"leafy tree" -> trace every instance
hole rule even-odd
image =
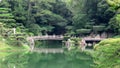
[[[111,1],[112,0],[107,0],[107,1],[110,6],[110,9],[111,7],[113,12],[114,10],[115,14],[111,19],[109,22],[110,26],[111,27],[112,27],[115,32],[115,33],[119,34],[120,32],[120,19],[119,21],[120,17],[119,11],[120,13],[119,9],[120,11],[120,5],[119,7],[120,1],[119,0],[115,0]]]

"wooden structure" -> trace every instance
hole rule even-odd
[[[96,38],[89,37],[85,37],[81,39],[83,40],[80,42],[81,46],[81,49],[84,50],[86,50],[84,49],[88,46],[93,46],[103,40],[107,38],[95,37]]]
[[[65,38],[61,35],[46,35],[44,36],[36,36],[28,37],[27,39],[29,42],[29,44],[32,51],[34,49],[35,43],[34,41],[37,40],[63,40]]]
[[[36,36],[28,37],[27,40],[33,39],[34,40],[63,40],[64,37],[61,35],[45,35],[43,36]]]
[[[100,41],[106,39],[104,38],[82,38],[86,41]]]
[[[29,42],[29,44],[32,52],[33,51],[43,53],[62,53],[63,51],[63,49],[46,49],[48,48],[36,49],[37,48],[34,49],[35,44],[35,40],[63,40],[64,38],[64,36],[60,35],[45,35],[43,36],[32,36],[27,38],[27,39]],[[98,36],[94,37],[95,38],[91,37],[83,37],[81,42],[80,43],[82,51],[83,50],[88,46],[92,46],[101,41],[102,40],[106,39],[105,38]],[[66,47],[69,49],[69,48],[72,44],[72,43],[69,38],[68,41],[65,42]]]

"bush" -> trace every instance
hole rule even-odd
[[[93,26],[93,31],[101,31],[105,30],[105,26],[101,25],[99,26]]]
[[[78,33],[82,34],[86,34],[91,32],[91,29],[80,29],[76,30],[77,34],[80,34]]]
[[[120,57],[119,59],[120,55],[120,38],[115,38],[113,39],[109,39],[101,41],[99,44],[95,45],[94,50],[95,48],[95,52],[93,56],[94,58],[95,67],[98,68],[117,68],[119,66],[120,67],[119,63],[120,65]]]
[[[67,40],[71,37],[69,36],[64,36],[64,40],[68,41]]]
[[[71,38],[72,42],[73,40],[75,45],[79,45],[79,43],[77,42],[81,41],[81,38]]]

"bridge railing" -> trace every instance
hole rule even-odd
[[[60,40],[64,38],[64,36],[60,35],[45,35],[43,36],[36,36],[28,37],[28,39],[32,39],[37,40],[42,39],[40,40],[45,39],[47,40],[48,39],[57,39],[55,40],[59,39],[57,40],[61,39]]]

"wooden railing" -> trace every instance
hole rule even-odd
[[[106,39],[104,38],[82,38],[86,41],[100,41]]]
[[[29,37],[26,39],[30,40],[28,39],[40,40],[63,40],[64,36],[60,35],[46,35],[42,36],[35,36]]]

